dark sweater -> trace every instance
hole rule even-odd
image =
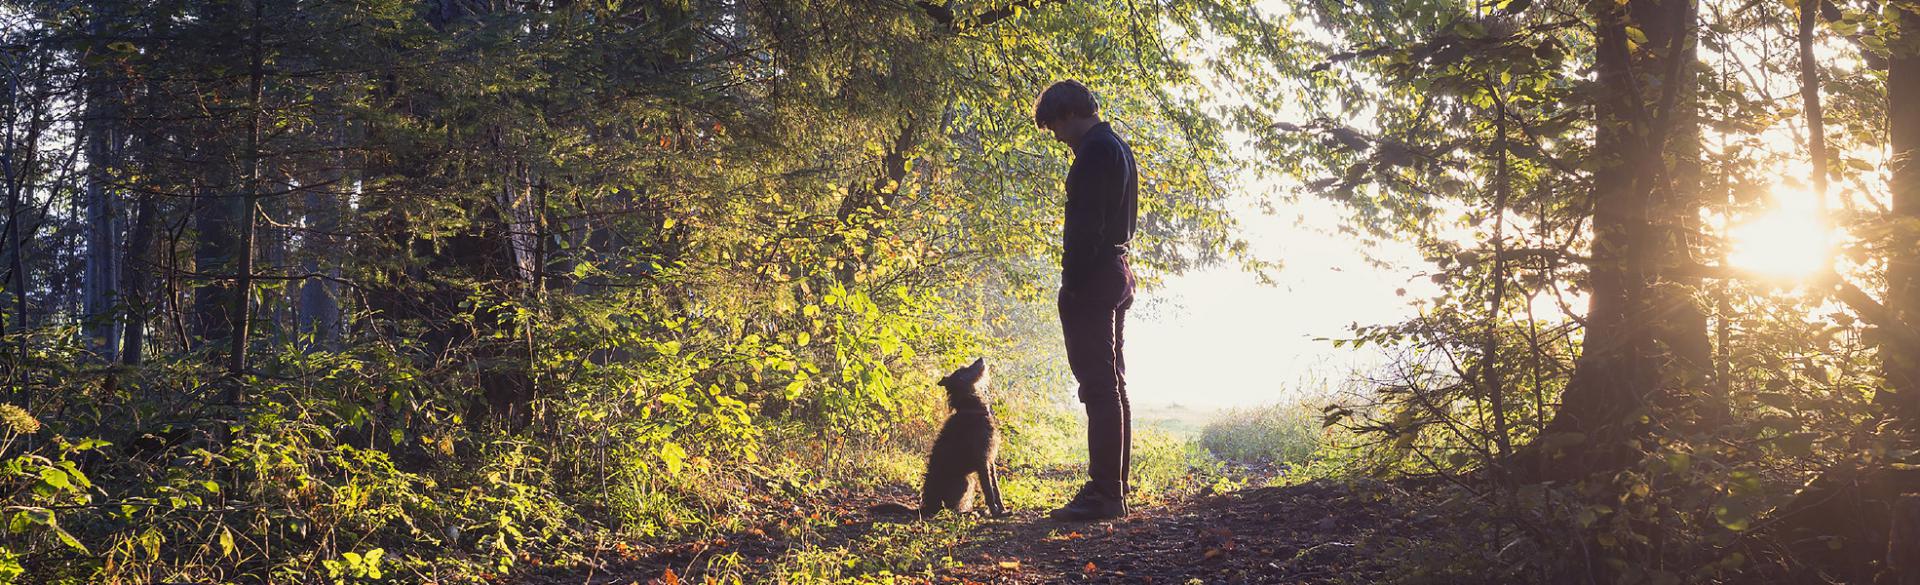
[[[1088,130],[1075,148],[1075,156],[1066,181],[1067,198],[1063,235],[1063,284],[1070,286],[1089,283],[1089,278],[1101,265],[1126,252],[1136,229],[1137,203],[1137,169],[1131,149],[1104,121]]]

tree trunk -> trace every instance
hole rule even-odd
[[[162,207],[157,185],[148,182],[147,188],[132,190],[138,192],[135,213],[122,258],[121,291],[125,305],[123,341],[120,356],[122,364],[138,365],[161,336],[156,336],[150,342],[147,327],[160,307],[176,306],[176,300],[153,291],[164,253],[170,263],[174,258],[170,244],[164,250],[159,243],[160,231],[168,222],[160,215],[172,206]],[[123,128],[127,132],[126,153],[120,158],[132,169],[142,162],[157,163],[168,140],[151,125],[139,126],[129,123]],[[140,88],[128,88],[136,94],[126,102],[138,105],[138,115],[147,120],[160,119],[166,94],[161,81],[147,77]],[[146,14],[145,34],[163,39],[170,32],[171,14],[156,9]],[[157,181],[151,177],[143,177],[143,181]]]
[[[201,276],[194,280],[189,321],[189,349],[208,351],[210,363],[226,364],[225,353],[231,346],[228,337],[238,328],[233,310],[238,292],[231,278],[237,266],[238,241],[236,228],[244,198],[210,186],[196,187],[194,222],[195,242],[193,271]]]
[[[245,182],[239,217],[238,267],[235,275],[237,294],[232,311],[235,319],[227,365],[229,374],[238,375],[246,370],[251,321],[250,307],[256,227],[256,209],[260,196],[261,172],[261,151],[260,147],[264,49],[262,45],[262,21],[265,0],[254,0],[252,6],[248,100],[248,123],[243,173]],[[242,384],[233,384],[228,387],[227,403],[238,403],[245,399]]]
[[[1909,493],[1899,496],[1893,507],[1893,522],[1888,539],[1886,559],[1889,571],[1896,576],[1895,585],[1920,585],[1920,494]]]
[[[6,83],[4,96],[0,96],[0,106],[5,112],[6,135],[0,138],[0,171],[4,172],[4,184],[0,186],[5,191],[7,199],[7,215],[5,219],[7,274],[4,290],[9,293],[11,309],[6,316],[1,332],[17,335],[17,345],[8,348],[16,353],[13,360],[5,360],[13,371],[7,372],[11,397],[25,404],[31,397],[25,395],[25,371],[20,365],[27,355],[26,332],[29,322],[22,228],[25,217],[25,209],[22,202],[25,181],[21,155],[14,130],[23,116],[19,106],[19,91],[18,76],[9,75]]]
[[[84,345],[98,360],[113,362],[120,345],[120,330],[117,306],[121,303],[117,289],[121,283],[119,255],[121,250],[119,211],[114,203],[113,174],[119,152],[115,120],[117,111],[110,96],[112,90],[102,71],[90,71],[85,100],[84,129],[86,236],[82,330]]]
[[[6,238],[6,290],[13,306],[4,323],[6,333],[20,333],[25,331],[27,318],[26,292],[21,227],[25,217],[22,202],[22,187],[24,171],[19,167],[20,158],[17,154],[16,139],[12,131],[22,114],[17,107],[18,81],[10,75],[5,88],[4,100],[0,100],[0,107],[5,109],[7,134],[0,139],[0,170],[5,171],[4,184],[0,188],[5,190],[7,198],[7,214],[5,218]]]
[[[1693,0],[1631,0],[1625,4],[1591,3],[1598,30],[1597,73],[1603,95],[1597,102],[1591,263],[1586,287],[1591,295],[1582,350],[1558,411],[1528,452],[1519,474],[1540,479],[1575,477],[1628,464],[1634,456],[1628,444],[1664,422],[1665,410],[1675,405],[1675,382],[1690,385],[1711,375],[1711,359],[1703,311],[1689,300],[1676,269],[1691,258],[1687,210],[1698,206],[1692,177],[1697,177],[1697,130],[1693,127],[1690,61],[1694,12]],[[1629,25],[1644,31],[1647,45],[1630,49]],[[1682,287],[1661,285],[1673,279]]]
[[[1488,296],[1488,313],[1479,367],[1484,391],[1488,395],[1495,435],[1496,457],[1505,457],[1513,452],[1507,418],[1507,406],[1500,361],[1500,333],[1508,275],[1504,239],[1505,215],[1509,202],[1511,190],[1506,103],[1501,93],[1505,88],[1490,84],[1489,91],[1494,97],[1497,105],[1495,126],[1496,136],[1494,142],[1496,152],[1495,193],[1491,216],[1493,221],[1492,240],[1493,255],[1490,278],[1491,290]]]
[[[1648,144],[1656,152],[1665,152],[1665,159],[1646,165],[1655,170],[1665,167],[1665,180],[1651,185],[1653,245],[1651,296],[1655,339],[1662,351],[1663,376],[1667,384],[1660,401],[1671,410],[1668,423],[1683,426],[1726,423],[1729,411],[1725,396],[1715,396],[1713,351],[1707,309],[1696,293],[1704,289],[1703,277],[1698,269],[1707,244],[1700,214],[1704,201],[1702,181],[1702,136],[1698,116],[1696,4],[1693,0],[1666,0],[1643,21],[1649,44],[1642,50],[1657,52],[1658,58],[1646,60],[1637,72],[1658,77],[1659,83],[1647,82],[1640,87],[1662,89],[1647,96],[1657,118],[1648,122],[1656,136],[1665,133],[1665,144]]]
[[[1887,293],[1885,303],[1899,323],[1920,323],[1920,162],[1914,159],[1920,155],[1920,109],[1912,106],[1920,101],[1920,58],[1909,37],[1902,43],[1889,43],[1898,48],[1888,60],[1887,101],[1891,176],[1889,184],[1892,199],[1890,223],[1895,237],[1888,247]],[[1875,400],[1889,407],[1890,412],[1910,435],[1920,434],[1920,348],[1884,343],[1879,351],[1888,388]],[[1891,3],[1889,8],[1901,31],[1920,31],[1920,13]]]
[[[880,237],[877,227],[892,217],[895,203],[907,178],[912,158],[911,152],[919,143],[922,126],[919,117],[909,115],[880,161],[879,171],[866,186],[856,182],[848,185],[847,194],[840,203],[836,216],[842,228],[850,233],[858,227],[865,236],[857,238],[842,236],[836,238],[837,245],[849,248],[834,271],[836,281],[845,286],[852,287],[871,261],[874,240]]]
[[[139,196],[133,225],[125,253],[121,287],[126,314],[123,342],[119,357],[123,364],[136,365],[143,361],[145,350],[145,329],[152,305],[148,292],[156,259],[153,251],[158,210],[155,194],[146,193]]]
[[[330,161],[333,166],[318,178],[320,185],[308,190],[303,201],[304,231],[301,238],[302,268],[308,274],[339,278],[340,254],[344,243],[338,234],[345,209],[345,194],[352,192],[346,152],[349,140],[348,121],[344,115],[337,115],[334,124],[332,141],[335,152]],[[343,325],[340,302],[340,286],[335,280],[311,275],[302,283],[298,306],[298,328],[308,340],[307,351],[338,349]]]

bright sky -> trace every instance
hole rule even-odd
[[[1277,215],[1262,214],[1252,193],[1237,200],[1234,210],[1245,236],[1259,257],[1285,263],[1273,276],[1278,284],[1268,287],[1230,263],[1169,278],[1162,288],[1142,291],[1129,317],[1126,339],[1129,397],[1135,404],[1172,404],[1206,407],[1265,404],[1299,399],[1322,384],[1344,381],[1354,368],[1380,362],[1376,349],[1342,349],[1314,338],[1343,338],[1350,323],[1374,324],[1396,322],[1412,315],[1415,292],[1403,297],[1396,294],[1418,267],[1410,246],[1371,250],[1372,257],[1400,259],[1401,270],[1373,269],[1358,243],[1334,231],[1344,213],[1333,203],[1308,195],[1282,206]]]
[[[1416,316],[1415,300],[1431,296],[1436,288],[1418,273],[1428,267],[1407,243],[1388,243],[1369,249],[1335,230],[1347,212],[1336,204],[1305,193],[1272,215],[1258,211],[1256,192],[1243,193],[1231,209],[1257,257],[1284,263],[1273,275],[1278,284],[1267,287],[1232,263],[1170,277],[1159,289],[1141,291],[1128,321],[1126,348],[1129,398],[1138,405],[1173,404],[1194,407],[1252,406],[1319,397],[1362,372],[1384,364],[1385,356],[1373,345],[1364,349],[1338,348],[1321,338],[1345,338],[1350,324],[1389,324]],[[1825,222],[1818,201],[1804,189],[1776,185],[1769,211],[1731,227],[1733,248],[1727,263],[1762,277],[1792,281],[1809,276],[1830,261],[1836,236]],[[1394,265],[1383,269],[1367,261],[1369,257]],[[1584,309],[1585,300],[1574,295],[1574,309]]]

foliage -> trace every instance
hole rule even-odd
[[[9,411],[44,428],[6,435],[9,525],[0,572],[32,582],[468,582],[578,561],[588,537],[655,540],[708,531],[756,513],[756,493],[805,494],[831,482],[871,481],[859,459],[925,439],[942,413],[931,382],[953,363],[994,354],[1014,381],[998,399],[1023,466],[1060,459],[1062,372],[1030,347],[1057,346],[1050,301],[1065,150],[1031,125],[1030,98],[1052,80],[1075,77],[1092,85],[1146,168],[1138,264],[1144,279],[1243,255],[1222,205],[1232,156],[1221,117],[1204,109],[1190,67],[1170,53],[1198,31],[1168,24],[1240,19],[1240,3],[525,3],[363,0],[160,0],[118,3],[21,2],[4,9],[6,212],[3,363]]]
[[[1900,11],[1823,4],[1809,43],[1820,51],[1820,63],[1795,59],[1797,4],[1696,2],[1567,3],[1497,2],[1310,3],[1279,11],[1269,26],[1281,39],[1234,35],[1210,65],[1238,84],[1298,87],[1291,102],[1250,102],[1238,123],[1302,191],[1346,203],[1354,235],[1411,240],[1422,251],[1436,294],[1419,299],[1420,315],[1408,322],[1359,326],[1340,344],[1389,347],[1394,363],[1367,375],[1373,393],[1327,409],[1327,421],[1363,433],[1375,471],[1455,476],[1496,496],[1547,580],[1591,578],[1624,583],[1702,582],[1765,574],[1747,546],[1768,526],[1792,525],[1796,491],[1823,471],[1880,465],[1908,456],[1910,437],[1881,433],[1902,416],[1899,381],[1883,374],[1903,351],[1901,324],[1886,320],[1852,282],[1887,291],[1887,303],[1906,302],[1885,267],[1905,257],[1883,234],[1906,211],[1888,199],[1893,163],[1879,159],[1889,89],[1887,35],[1899,36]],[[1742,247],[1787,233],[1741,236],[1741,225],[1773,214],[1813,214],[1838,230],[1841,252],[1816,274],[1784,280],[1740,263]],[[1803,78],[1825,109],[1830,177],[1806,178]],[[1649,171],[1669,181],[1622,205],[1646,181],[1630,175]],[[1569,431],[1555,419],[1580,419],[1616,434]],[[1651,156],[1620,136],[1661,136]],[[1640,279],[1620,302],[1622,261]],[[1275,64],[1273,69],[1234,67],[1251,55]],[[1781,552],[1782,567],[1818,561]],[[1643,107],[1625,127],[1618,107]],[[1646,364],[1636,380],[1621,370],[1628,363]],[[1658,341],[1636,350],[1635,330]],[[1831,179],[1830,190],[1795,197]],[[1804,198],[1805,210],[1777,210]]]
[[[1303,403],[1230,409],[1204,426],[1198,443],[1215,457],[1231,461],[1294,464],[1304,463],[1321,449],[1324,430],[1316,409]]]

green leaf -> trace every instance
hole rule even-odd
[[[1715,506],[1713,512],[1715,520],[1724,527],[1737,532],[1746,530],[1752,523],[1754,510],[1746,498],[1733,498]]]
[[[1649,41],[1644,31],[1638,27],[1632,26],[1628,26],[1624,28],[1624,32],[1629,41],[1636,45],[1644,45]]]
[[[1684,452],[1675,452],[1667,455],[1664,459],[1669,471],[1673,473],[1683,473],[1690,467],[1691,461],[1691,455]]]
[[[679,444],[672,442],[664,442],[657,453],[668,469],[669,474],[677,476],[683,468],[687,453]]]
[[[54,467],[45,467],[40,470],[39,475],[40,480],[45,484],[61,491],[70,491],[74,488],[69,477],[65,471]]]
[[[55,524],[50,523],[49,527],[54,533],[58,540],[69,547],[84,553],[90,552],[79,540]]]
[[[384,576],[380,568],[380,561],[384,553],[383,549],[376,548],[369,551],[365,556],[365,576],[372,579],[379,579]]]

